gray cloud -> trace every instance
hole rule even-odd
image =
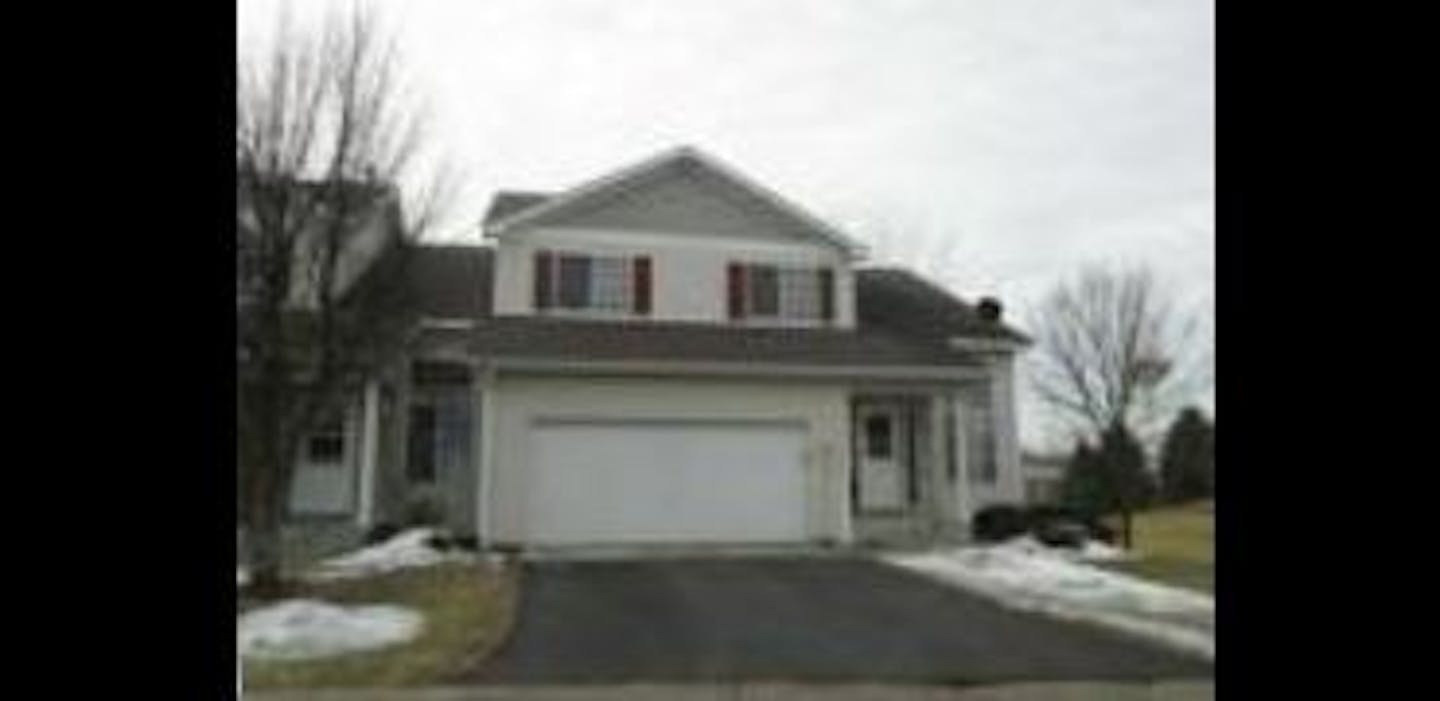
[[[1020,319],[1050,285],[1086,261],[1132,261],[1153,265],[1183,299],[1213,310],[1214,268],[1214,8],[1206,0],[792,0],[788,1],[580,0],[416,0],[376,3],[398,25],[417,88],[429,96],[436,119],[435,138],[469,179],[449,237],[471,239],[488,194],[501,187],[562,188],[681,142],[703,147],[875,244],[878,258],[916,266],[961,295],[999,294]],[[238,11],[243,43],[263,34],[277,0],[241,0]],[[1027,402],[1027,442],[1040,440],[1034,406]],[[330,2],[300,3],[302,17]]]

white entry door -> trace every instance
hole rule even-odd
[[[583,420],[540,420],[530,428],[525,513],[527,538],[536,544],[689,543],[799,542],[805,540],[805,424],[798,421],[760,422],[718,420],[598,419]]]
[[[857,460],[859,479],[859,505],[861,510],[870,511],[900,510],[906,505],[908,447],[903,413],[898,405],[888,404],[858,406],[856,414]]]

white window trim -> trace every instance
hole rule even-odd
[[[635,312],[634,262],[638,255],[607,253],[603,254],[572,250],[552,249],[550,253],[552,262],[545,274],[549,275],[550,304],[535,310],[536,315],[548,317],[581,319],[612,320],[645,319],[651,315]],[[620,261],[623,268],[624,283],[623,290],[624,303],[622,308],[590,306],[576,308],[560,306],[561,267],[560,260],[566,257],[582,257],[590,260],[590,277],[588,281],[587,301],[593,304],[595,284],[595,262],[604,259]]]
[[[836,319],[827,321],[823,314],[824,310],[822,302],[824,295],[819,282],[820,271],[830,266],[818,264],[801,264],[758,261],[739,262],[746,270],[744,278],[745,284],[744,294],[745,312],[740,321],[742,325],[762,327],[777,327],[825,328],[836,325]],[[810,280],[814,291],[814,316],[786,316],[786,287],[782,281],[787,273],[793,274],[802,273]],[[754,312],[753,270],[760,267],[773,268],[776,272],[776,286],[777,290],[776,313],[772,314]],[[836,304],[836,290],[831,289],[832,304]]]
[[[301,447],[303,464],[311,468],[337,469],[347,467],[349,462],[352,438],[349,422],[343,418],[338,421],[338,430],[322,429],[309,432],[305,437],[304,443]],[[340,453],[334,460],[316,460],[310,447],[314,440],[328,436],[338,436],[340,443]]]

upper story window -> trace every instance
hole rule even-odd
[[[831,268],[789,267],[765,264],[731,263],[728,270],[728,298],[729,316],[733,319],[767,319],[829,322],[834,320],[834,276]]]
[[[651,284],[651,267],[649,257],[600,256],[574,253],[565,253],[541,250],[535,256],[534,297],[535,309],[539,312],[551,310],[590,311],[620,314],[648,314],[650,310]]]

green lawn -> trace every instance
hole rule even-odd
[[[482,565],[448,564],[432,567],[405,570],[363,579],[296,584],[290,596],[321,599],[342,604],[394,604],[415,608],[425,615],[425,628],[417,640],[388,648],[311,661],[245,661],[245,689],[428,685],[442,683],[488,656],[508,634],[513,619],[516,585],[513,569],[494,571]],[[260,602],[241,598],[242,611]]]
[[[1175,506],[1161,507],[1134,515],[1134,549],[1137,557],[1134,561],[1109,564],[1113,569],[1175,585],[1212,593],[1214,589],[1214,532],[1213,501],[1204,501]],[[1119,518],[1106,520],[1119,530]]]

